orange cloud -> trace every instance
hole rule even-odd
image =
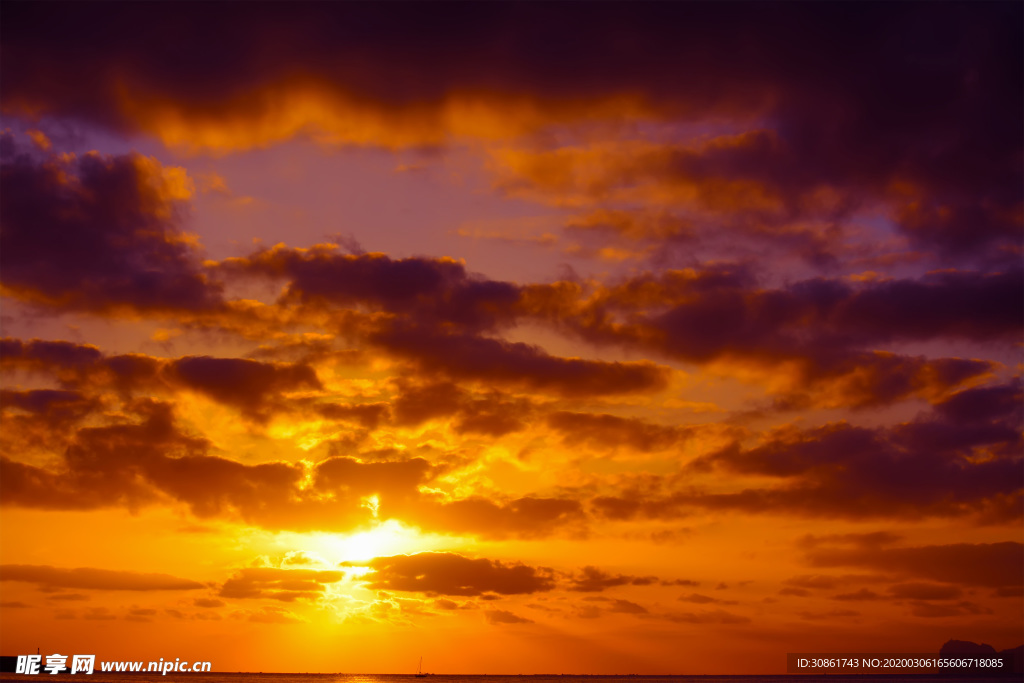
[[[223,598],[238,599],[264,598],[287,602],[293,602],[299,598],[312,599],[322,597],[326,585],[340,581],[343,577],[342,571],[321,571],[297,569],[282,569],[266,567],[240,569],[221,586],[218,595]]]
[[[488,593],[504,595],[526,594],[553,590],[555,585],[550,570],[519,564],[508,565],[483,558],[472,559],[451,553],[420,553],[415,555],[402,555],[390,557],[376,558],[367,564],[374,572],[367,577],[367,586],[373,589],[418,592],[430,595],[478,596]]]
[[[0,566],[0,580],[32,583],[42,590],[51,591],[68,588],[100,590],[149,591],[168,590],[191,590],[205,587],[201,583],[164,574],[109,570],[90,568],[62,568],[43,565],[22,565],[9,564]]]
[[[997,587],[1021,585],[1024,580],[1024,571],[1019,571],[1024,565],[1024,546],[1015,542],[995,543],[955,543],[951,544],[893,548],[863,548],[821,547],[807,551],[807,561],[815,567],[861,567],[900,574],[916,578],[959,585]],[[919,600],[926,593],[935,593],[935,587],[928,588],[929,584],[909,583],[893,587],[893,593],[909,597],[912,592]],[[940,589],[945,595],[950,589]]]

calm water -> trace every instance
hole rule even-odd
[[[423,680],[427,683],[701,683],[783,683],[789,681],[831,683],[837,680],[851,681],[939,683],[1004,680],[996,678],[938,677],[927,675],[834,675],[828,676],[804,675],[740,676],[622,676],[534,675],[517,676],[465,675],[432,675]],[[130,681],[148,683],[238,683],[251,681],[262,683],[411,683],[420,680],[411,675],[383,674],[266,674],[244,673],[172,674],[164,675],[148,673],[115,674],[96,673],[85,678],[85,683],[123,683]],[[6,681],[22,683],[29,680],[53,680],[46,674],[30,676],[0,673],[0,683]],[[55,680],[64,681],[70,680],[62,676]]]

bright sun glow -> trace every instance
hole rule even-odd
[[[339,561],[355,562],[366,561],[377,557],[418,552],[427,549],[432,544],[430,539],[420,535],[418,531],[404,526],[394,520],[389,520],[368,531],[349,535],[333,534],[325,537],[324,554],[335,557]]]

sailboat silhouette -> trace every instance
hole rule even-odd
[[[418,677],[426,677],[429,675],[422,671],[422,655],[420,658],[418,670],[416,674],[413,676]]]

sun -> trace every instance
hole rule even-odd
[[[379,557],[420,552],[433,548],[437,541],[421,534],[414,528],[407,527],[395,520],[388,520],[367,531],[350,534],[332,534],[324,541],[328,547],[324,548],[325,553],[333,557],[339,562],[363,562]]]

